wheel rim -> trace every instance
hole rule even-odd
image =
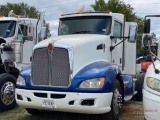
[[[7,82],[2,86],[1,91],[1,100],[5,105],[9,105],[14,101],[15,97],[15,87],[14,83],[10,82]]]
[[[118,114],[120,109],[122,106],[122,96],[118,89],[115,89],[114,93],[113,102],[114,113],[117,114]]]

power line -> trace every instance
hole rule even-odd
[[[65,12],[61,13],[63,12],[55,13],[46,14],[45,16],[54,15],[62,14],[71,13],[75,13],[77,11],[73,10],[75,11]]]
[[[49,6],[37,8],[37,9],[41,9],[53,7],[61,6],[69,4],[79,3],[80,2],[84,2],[84,0],[80,0],[82,1],[71,2],[62,4]],[[160,3],[141,3],[133,4],[135,3],[131,4],[133,3],[127,3],[130,5],[143,5],[141,4],[145,5],[149,5],[147,4],[154,5],[159,5]],[[88,1],[90,0],[85,0],[85,2]]]
[[[155,5],[156,4],[156,5],[160,4],[160,3],[140,3],[135,4],[129,3],[129,5],[143,5],[141,4],[145,5],[149,5],[147,4],[151,5]]]
[[[80,0],[82,1],[71,2],[62,4],[57,5],[49,6],[38,8],[36,9],[41,9],[53,7],[61,6],[69,4],[79,3],[80,2],[84,2],[84,0]],[[85,0],[85,2],[88,1],[90,0]]]
[[[64,14],[66,13],[64,12],[60,12],[58,13],[54,13],[46,14],[45,16],[53,15]],[[134,13],[137,14],[158,14],[156,15],[160,14],[160,13]],[[77,11],[73,10],[75,11],[65,12],[68,13],[75,13]]]
[[[134,13],[137,14],[158,14],[156,15],[160,14],[160,13]]]

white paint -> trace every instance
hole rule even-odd
[[[147,85],[146,80],[147,77],[152,77],[158,80],[160,80],[160,75],[155,73],[154,71],[153,64],[151,64],[147,70],[144,80],[143,93],[143,101],[144,111],[144,115],[146,119],[147,120],[153,119],[155,120],[159,120],[160,116],[160,92],[150,89]],[[154,62],[157,69],[160,70],[160,60],[159,62],[158,60]]]
[[[124,69],[123,74],[134,75],[136,74],[136,51],[137,53],[136,48],[136,43],[137,42],[133,43],[128,42],[128,39],[126,39],[125,42],[125,49],[124,47],[125,51],[125,65]],[[131,22],[126,22],[125,31],[125,36],[128,36],[129,35],[129,31],[128,31],[129,29],[129,25],[133,23]]]
[[[39,20],[38,27],[37,24],[38,19],[37,21],[37,19],[27,18],[22,18],[6,17],[2,17],[1,19],[0,17],[0,21],[16,21],[16,27],[14,36],[5,38],[2,38],[6,41],[6,45],[14,45],[14,42],[17,41],[16,45],[19,41],[20,43],[20,40],[18,40],[18,34],[19,24],[25,23],[24,22],[24,20],[26,24],[30,24],[30,22],[33,26],[33,29],[30,29],[34,31],[32,31],[33,39],[32,41],[28,40],[25,40],[25,43],[21,42],[22,49],[17,48],[17,52],[19,51],[22,55],[21,59],[22,58],[21,62],[18,62],[15,67],[19,70],[21,68],[25,67],[27,65],[29,66],[31,63],[30,58],[32,55],[34,45],[38,42],[38,37],[36,36],[39,32],[40,34],[41,27],[41,23]],[[16,62],[18,61],[15,61],[15,53],[8,51],[10,52],[6,51],[3,51],[1,54],[1,58],[4,65],[5,61]],[[18,64],[21,64],[19,67]],[[36,26],[37,28],[37,32],[36,30]],[[18,47],[21,45],[16,46]],[[16,55],[19,56],[21,55]],[[1,47],[3,47],[2,45]],[[23,65],[24,63],[24,67]]]
[[[30,108],[44,110],[55,111],[72,112],[78,113],[93,114],[100,114],[109,112],[111,109],[110,104],[111,106],[112,94],[113,93],[85,93],[67,92],[47,91],[30,90],[16,89],[16,100],[17,104],[25,108]],[[53,108],[46,108],[42,107],[42,102],[44,99],[49,100],[54,100],[55,104],[55,107]],[[93,106],[82,106],[81,104],[82,100],[90,100],[93,99],[95,100],[95,102]],[[50,98],[51,94],[60,94],[66,95],[66,97],[62,99],[58,99]],[[35,96],[34,93],[45,93],[49,96],[47,98],[43,98]],[[22,96],[23,100],[21,100],[17,99],[17,95],[18,95]],[[71,101],[74,101],[74,105],[69,105],[70,100]],[[30,98],[31,100],[32,101],[28,101],[27,98]]]
[[[63,46],[68,45],[72,47],[73,49],[73,57],[74,55],[73,64],[73,76],[81,69],[85,66],[96,61],[105,61],[111,63],[110,53],[109,49],[110,45],[110,40],[109,36],[103,35],[85,34],[84,35],[80,34],[78,35],[66,35],[55,37],[50,38],[47,40],[41,42],[37,44],[34,48],[35,49],[43,47],[47,47],[49,43],[53,43],[53,46],[56,47],[56,44],[59,44]],[[103,49],[101,50],[97,50],[97,46],[102,43],[106,45],[105,53]]]

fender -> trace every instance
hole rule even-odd
[[[74,85],[79,85],[76,87],[78,91],[79,90],[81,89],[77,87],[82,83],[80,82],[82,82],[89,79],[96,78],[105,77],[105,83],[103,88],[99,89],[96,89],[96,91],[98,90],[98,92],[111,92],[113,88],[114,83],[118,74],[121,74],[121,72],[118,66],[117,65],[108,63],[104,61],[97,61],[99,62],[95,62],[88,65],[81,69],[74,77],[72,81],[73,86]],[[87,91],[87,89],[81,88],[82,91]],[[92,88],[92,92],[95,92],[94,88],[93,90]]]
[[[128,82],[128,83],[124,88],[124,94],[125,96],[129,95],[133,95],[134,91],[134,85],[133,87],[134,82],[133,81],[133,77],[128,75],[123,75],[122,78],[124,82]]]

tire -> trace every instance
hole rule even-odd
[[[137,93],[134,98],[138,101],[142,101],[143,97],[142,91],[143,87],[144,79],[144,73],[141,73],[137,75],[137,81],[135,83],[135,91],[137,91]]]
[[[8,110],[14,107],[15,107],[16,103],[15,98],[15,91],[16,79],[13,75],[6,73],[2,73],[4,74],[0,74],[0,110],[5,111],[3,110]]]
[[[29,114],[34,115],[41,115],[42,111],[35,109],[26,108],[26,110]]]
[[[118,120],[120,118],[122,110],[122,93],[120,85],[121,84],[117,81],[119,80],[116,80],[114,86],[113,91],[112,89],[113,95],[111,105],[111,111],[108,113],[103,114],[102,117],[103,120]]]

